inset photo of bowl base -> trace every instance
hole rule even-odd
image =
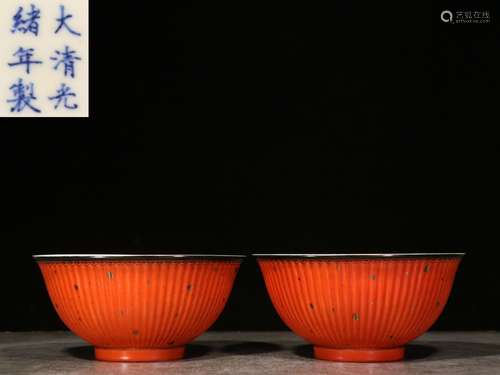
[[[242,257],[235,256],[183,255],[97,255],[42,255],[34,257],[41,269],[50,298],[61,319],[71,331],[94,346],[96,359],[106,361],[165,361],[183,358],[185,345],[207,330],[215,321],[223,309],[231,291]]]
[[[314,345],[314,357],[324,360],[354,362],[373,362],[396,361],[404,358],[404,345],[426,332],[442,313],[451,291],[457,269],[464,253],[425,254],[415,253],[411,254],[316,254],[256,254],[270,298],[278,314],[291,330]]]

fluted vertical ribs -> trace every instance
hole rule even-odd
[[[337,348],[387,348],[400,346],[424,333],[434,323],[441,313],[450,293],[460,258],[412,258],[411,259],[319,260],[281,259],[260,259],[259,262],[270,297],[278,313],[286,324],[296,333],[316,345]]]
[[[149,348],[174,347],[184,345],[205,331],[216,320],[229,296],[239,266],[239,262],[225,261],[157,261],[39,262],[50,297],[60,317],[69,328],[78,335],[95,346],[105,348]]]

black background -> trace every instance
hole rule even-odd
[[[91,2],[91,113],[91,119],[0,120],[2,250],[0,330],[63,329],[49,302],[40,273],[30,257],[35,252],[177,252],[198,253],[414,251],[467,251],[447,307],[435,329],[498,329],[500,324],[498,253],[498,110],[498,17],[490,3],[394,4],[342,2],[327,5],[253,1],[151,1]],[[214,329],[280,329],[284,327],[271,306],[255,261],[250,259],[243,264],[226,309]],[[490,25],[448,25],[439,20],[442,9],[491,11]]]

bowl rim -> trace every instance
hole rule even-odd
[[[212,254],[107,254],[101,253],[103,254],[38,254],[32,256],[35,261],[98,261],[115,260],[113,261],[122,260],[135,260],[139,261],[146,260],[227,260],[240,260],[246,257],[245,255]]]
[[[259,258],[286,258],[290,259],[297,258],[342,258],[367,259],[379,258],[383,259],[390,258],[461,258],[465,256],[466,252],[446,253],[441,253],[358,253],[348,254],[344,253],[306,254],[279,253],[275,254],[252,254],[252,256]]]

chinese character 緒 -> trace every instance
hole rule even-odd
[[[30,70],[31,64],[42,64],[42,62],[38,60],[32,60],[34,50],[33,48],[29,48],[25,49],[21,47],[12,55],[18,57],[18,61],[12,63],[8,63],[9,66],[12,67],[21,65],[25,65],[27,75],[28,74],[30,74]]]
[[[64,76],[71,76],[73,79],[75,76],[75,63],[77,60],[81,60],[81,58],[75,55],[76,51],[72,50],[66,45],[64,51],[55,50],[55,56],[50,57],[51,60],[56,61],[56,63],[52,69],[57,70],[61,63],[64,68]]]
[[[56,104],[54,105],[54,109],[58,109],[59,105],[63,102],[64,107],[68,109],[74,109],[78,108],[78,104],[69,104],[67,100],[71,97],[76,97],[75,93],[71,91],[71,88],[63,83],[57,91],[56,95],[48,98],[50,99],[48,100],[55,101],[56,101]]]
[[[19,80],[8,89],[12,91],[13,98],[6,101],[9,103],[14,103],[10,110],[12,112],[19,112],[23,111],[26,106],[37,113],[41,112],[38,108],[34,107],[31,103],[31,101],[35,101],[37,99],[34,94],[34,87],[33,83],[25,85],[22,79],[21,78],[17,79]]]
[[[64,5],[60,5],[60,13],[61,13],[60,17],[56,19],[58,23],[58,26],[55,31],[56,35],[63,27],[72,34],[77,36],[81,36],[81,34],[70,27],[66,21],[73,17],[73,15],[71,14],[65,14],[65,9]]]
[[[23,18],[23,7],[19,7],[18,11],[16,13],[13,17],[13,25],[11,31],[13,33],[20,32],[24,34],[28,33],[28,32],[38,36],[39,29],[40,9],[36,8],[32,3],[30,12],[26,12],[26,18]]]

